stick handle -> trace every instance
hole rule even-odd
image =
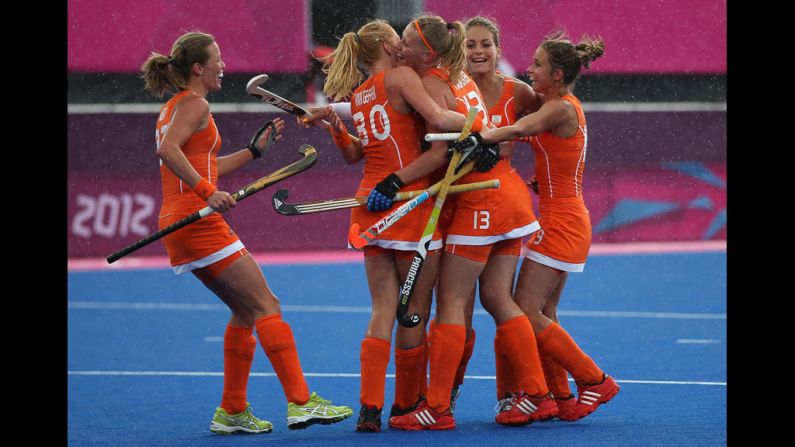
[[[439,217],[450,188],[451,183],[474,168],[474,161],[467,163],[456,173],[462,153],[458,151],[454,151],[444,176],[439,185],[433,209],[423,232],[406,278],[401,288],[398,305],[396,311],[396,318],[401,326],[410,328],[419,324],[421,320],[419,313],[407,314],[410,301],[414,290],[414,286],[418,280],[435,230],[438,224]],[[466,120],[457,141],[461,141],[468,136],[472,125],[477,116],[477,109],[471,108],[468,112]]]
[[[499,188],[500,184],[499,180],[493,178],[492,180],[454,185],[451,185],[448,194],[456,194],[476,190],[494,188]],[[412,199],[426,190],[415,190],[411,191],[400,192],[396,194],[395,201],[402,201]],[[440,185],[438,183],[432,186]],[[366,198],[361,200],[366,201]],[[434,196],[432,192],[431,196]]]
[[[453,133],[430,133],[425,135],[425,141],[431,142],[436,141],[453,141],[459,139],[462,133],[455,132]]]
[[[213,208],[208,206],[150,235],[145,237],[110,255],[106,258],[107,262],[111,264],[121,258],[165,236],[215,212]]]

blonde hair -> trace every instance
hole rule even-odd
[[[363,69],[378,60],[381,54],[380,47],[383,42],[388,41],[395,31],[386,20],[376,19],[362,26],[356,33],[350,32],[344,34],[334,52],[321,59],[324,63],[323,72],[327,74],[323,90],[326,95],[337,101],[348,95],[364,80]]]
[[[599,37],[594,38],[585,34],[581,39],[579,43],[575,45],[568,39],[566,32],[560,29],[557,29],[546,36],[540,47],[544,49],[547,53],[552,70],[561,69],[564,74],[563,85],[573,85],[580,75],[582,67],[589,68],[591,62],[604,54],[605,45],[603,40]]]
[[[142,76],[145,82],[145,89],[161,99],[167,91],[177,92],[186,89],[191,73],[191,69],[194,63],[206,64],[210,57],[208,46],[215,42],[214,37],[210,34],[194,31],[182,35],[173,43],[169,57],[153,51],[150,56],[141,66]]]
[[[440,16],[421,16],[415,19],[425,39],[433,52],[440,56],[442,65],[448,69],[450,78],[453,83],[458,81],[466,63],[466,54],[465,50],[466,32],[464,27],[459,21],[449,22],[445,22]]]

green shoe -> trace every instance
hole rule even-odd
[[[323,399],[314,392],[312,392],[309,401],[302,405],[299,405],[292,402],[288,403],[288,409],[287,418],[288,428],[292,430],[303,429],[311,425],[318,423],[325,425],[337,423],[353,415],[353,411],[350,407],[344,406],[335,406],[329,401]]]
[[[252,414],[253,409],[247,402],[247,407],[245,411],[234,415],[229,415],[223,408],[219,407],[216,410],[210,426],[210,431],[215,433],[224,434],[231,434],[238,431],[249,433],[267,433],[271,432],[273,427],[271,423],[265,420],[261,420]]]

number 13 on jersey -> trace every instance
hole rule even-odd
[[[482,210],[480,211],[474,211],[473,216],[473,229],[488,229],[490,226],[490,215],[489,211]]]

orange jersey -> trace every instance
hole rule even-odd
[[[520,238],[537,230],[539,226],[532,208],[532,201],[527,186],[507,159],[501,159],[492,169],[486,172],[473,171],[461,178],[456,184],[468,183],[496,179],[500,180],[500,187],[495,190],[487,189],[467,192],[456,197],[454,202],[440,222],[444,221],[446,233],[445,243],[464,245],[486,245],[507,239]],[[452,83],[446,72],[435,67],[424,74],[438,77],[447,83],[457,101],[456,111],[466,115],[470,108],[477,108],[478,118],[482,120],[485,128],[488,114],[483,98],[477,85],[467,74],[463,72],[458,83]]]
[[[566,138],[556,136],[549,131],[532,137],[530,141],[536,156],[535,173],[538,180],[540,220],[543,230],[537,233],[528,241],[526,257],[542,264],[565,271],[576,272],[583,271],[591,243],[591,224],[589,214],[584,202],[582,192],[582,182],[587,146],[587,130],[585,118],[579,100],[570,94],[561,98],[575,106],[578,119],[578,129],[574,136]]]
[[[221,138],[211,113],[205,129],[193,134],[190,138],[181,148],[189,162],[197,171],[199,175],[215,185],[218,179],[216,158],[221,146]],[[161,159],[160,165],[163,199],[167,202],[182,196],[179,200],[193,201],[202,207],[207,205],[204,200],[194,194],[190,186],[186,184],[167,167],[163,164]],[[186,96],[194,93],[190,90],[185,90],[172,97],[161,109],[156,125],[156,140],[158,148],[163,140],[175,113],[179,113],[177,105]]]
[[[550,132],[546,132],[532,137],[530,141],[535,154],[535,172],[538,182],[540,203],[543,204],[549,198],[582,197],[582,179],[587,148],[587,127],[581,104],[578,99],[571,95],[566,95],[562,99],[573,105],[576,111],[579,123],[578,128],[574,136],[566,138],[559,137]]]
[[[424,128],[421,117],[415,113],[404,114],[396,110],[389,103],[384,81],[387,72],[380,72],[365,81],[353,93],[351,99],[351,114],[358,136],[361,141],[364,160],[364,175],[355,194],[360,197],[368,197],[375,185],[391,173],[399,170],[413,161],[421,155],[420,142],[424,134]],[[428,199],[369,244],[384,248],[411,251],[415,250],[434,205]],[[393,211],[402,203],[398,202],[389,210],[381,212],[370,212],[364,207],[353,208],[351,214],[351,224],[358,223],[362,231]],[[401,191],[422,190],[430,186],[429,178],[425,177],[403,186]],[[441,248],[441,235],[435,234],[430,249]]]
[[[514,124],[517,120],[515,98],[516,84],[521,81],[505,75],[500,75],[503,81],[502,93],[497,102],[492,106],[488,108],[488,112],[489,122],[496,127],[501,127]],[[514,141],[501,143],[504,144],[515,145]]]
[[[515,87],[517,80],[507,76],[501,75],[503,82],[502,94],[497,103],[488,109],[488,114],[489,120],[495,127],[501,127],[511,125],[516,122],[515,99]]]
[[[176,274],[207,266],[224,258],[244,248],[242,243],[219,213],[214,213],[166,236],[162,240]],[[206,202],[195,194],[190,187],[171,171],[161,160],[160,164],[163,198],[158,223],[160,230],[207,206]],[[211,114],[206,128],[193,134],[181,148],[189,162],[198,173],[213,184],[217,184],[218,175],[216,157],[221,147],[221,139]],[[156,142],[159,147],[175,114],[179,112],[178,103],[193,91],[187,90],[179,93],[170,99],[162,108],[156,124]]]

